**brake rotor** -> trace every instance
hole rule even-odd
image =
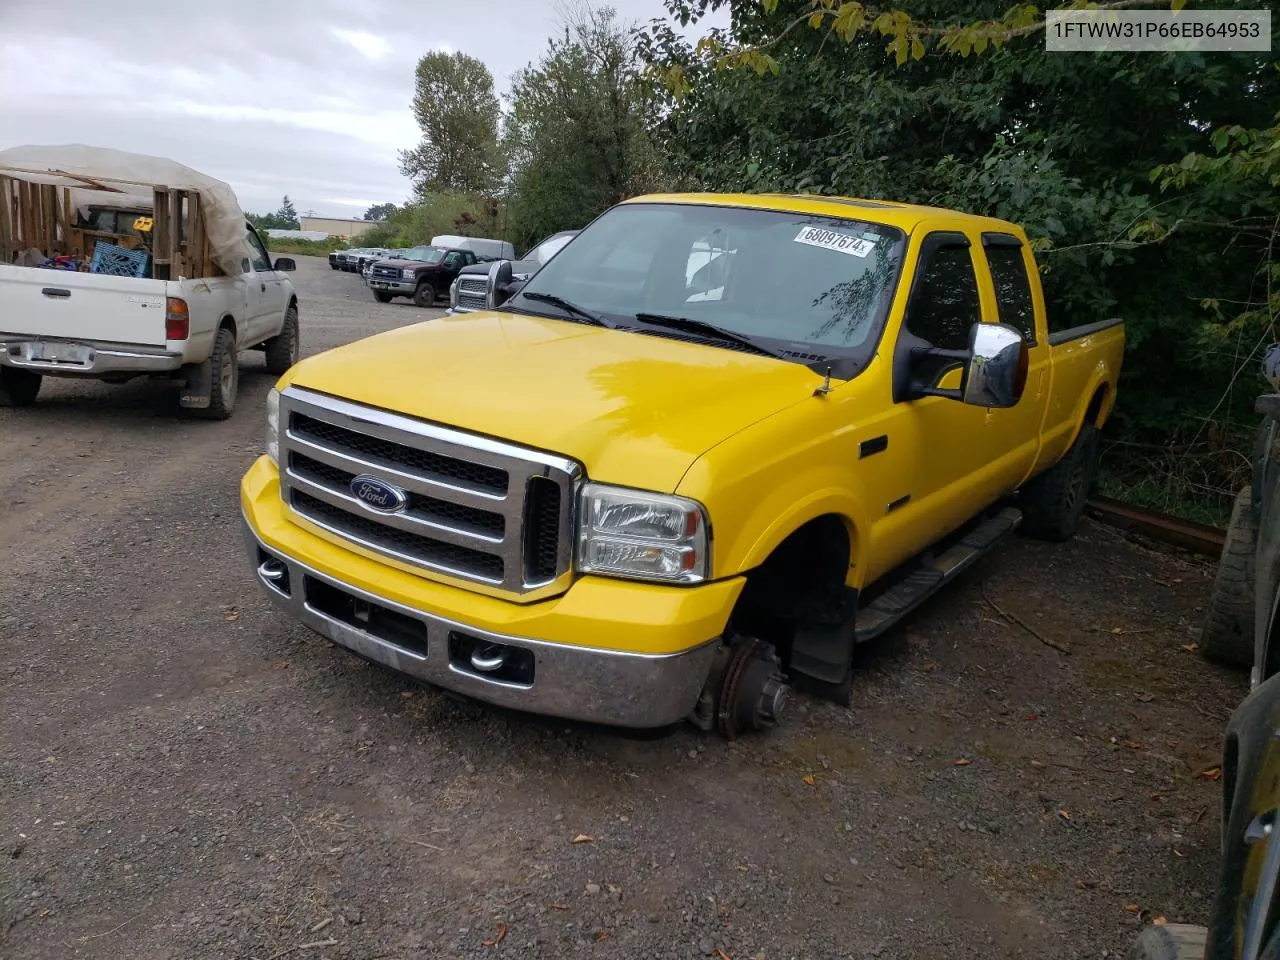
[[[774,722],[782,707],[785,690],[782,678],[778,671],[778,661],[772,646],[754,638],[744,638],[734,649],[725,670],[717,702],[716,721],[717,732],[727,740],[733,740],[748,730],[758,730]]]

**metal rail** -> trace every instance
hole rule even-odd
[[[1143,534],[1161,542],[1180,547],[1216,559],[1220,556],[1225,540],[1225,531],[1206,525],[1177,518],[1105,497],[1093,497],[1088,501],[1087,510],[1094,518],[1109,525]]]

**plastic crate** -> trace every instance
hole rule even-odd
[[[140,278],[146,275],[151,256],[144,250],[132,250],[100,239],[95,246],[91,267],[91,273]]]

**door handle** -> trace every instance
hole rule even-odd
[[[261,282],[260,289],[264,293],[266,289],[266,284]]]
[[[46,287],[41,291],[44,296],[52,298],[69,298],[71,295],[71,291],[63,288],[58,288]]]

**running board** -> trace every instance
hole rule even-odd
[[[1010,507],[974,523],[936,556],[925,553],[908,562],[905,576],[861,609],[857,608],[857,594],[848,590],[822,616],[797,625],[791,646],[789,668],[793,681],[819,695],[847,706],[851,689],[853,651],[855,644],[871,640],[885,632],[942,587],[987,553],[1018,526],[1023,517],[1020,510]]]
[[[1013,507],[1006,507],[979,524],[940,554],[922,562],[905,577],[858,612],[855,629],[856,642],[861,643],[877,638],[915,609],[929,597],[989,552],[1005,537],[1014,531],[1022,521],[1022,511]]]

